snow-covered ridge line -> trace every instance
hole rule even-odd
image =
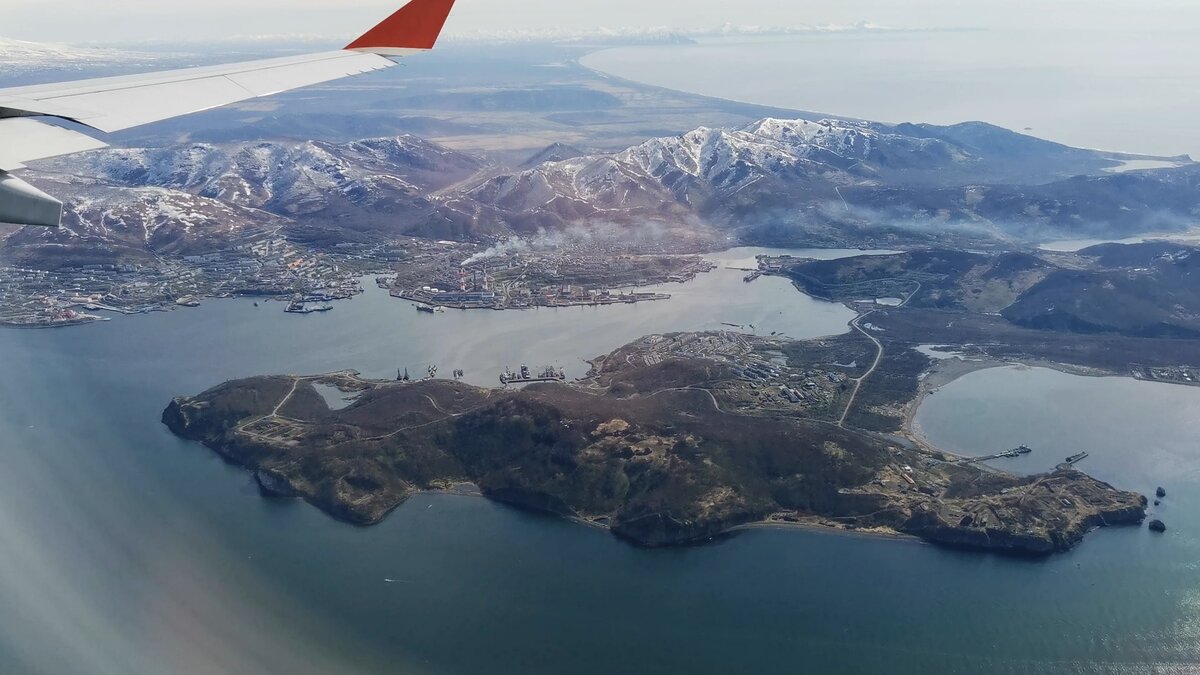
[[[545,42],[578,43],[669,42],[685,42],[702,38],[804,35],[809,34],[874,32],[927,32],[931,29],[886,26],[865,21],[848,24],[825,24],[778,26],[740,25],[728,23],[721,26],[704,28],[682,28],[663,26],[598,27],[585,29],[531,29],[485,30],[451,33],[446,36],[446,42],[473,43]]]
[[[445,44],[491,44],[548,42],[571,43],[671,42],[707,38],[747,36],[779,36],[813,34],[869,32],[952,32],[977,29],[906,27],[887,26],[866,21],[844,24],[811,24],[772,26],[727,23],[719,26],[685,28],[666,26],[619,26],[611,27],[480,30],[448,32],[442,37]],[[49,56],[82,61],[134,57],[145,59],[160,57],[163,48],[202,53],[212,48],[234,45],[264,45],[283,48],[335,48],[353,39],[356,35],[308,33],[231,34],[225,37],[190,40],[165,40],[152,38],[136,41],[65,44],[26,41],[0,37],[0,60],[25,56]]]
[[[150,54],[120,49],[69,45],[64,44],[22,41],[0,37],[0,66],[24,66],[28,65],[47,66],[116,62],[151,61],[162,58],[162,54]]]
[[[669,201],[695,208],[704,203],[722,203],[751,185],[775,183],[782,188],[818,181],[832,185],[868,184],[876,181],[876,168],[914,159],[931,165],[967,162],[970,157],[943,142],[905,135],[886,125],[838,120],[786,120],[768,118],[737,129],[698,128],[681,135],[651,139],[617,153],[586,156],[548,162],[521,172],[496,177],[470,191],[472,200],[515,213],[526,213],[568,204],[567,210],[579,213],[605,208],[654,209]]]

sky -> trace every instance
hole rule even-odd
[[[711,28],[726,24],[780,26],[867,22],[901,28],[1026,28],[1140,31],[1183,30],[1200,25],[1200,2],[1191,0],[572,0],[459,0],[447,32],[461,34],[495,31],[640,27]],[[145,40],[200,41],[232,37],[299,34],[337,38],[359,34],[399,6],[399,0],[105,0],[0,0],[0,37],[34,41],[74,43],[101,42],[133,42]]]

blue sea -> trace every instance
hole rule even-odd
[[[247,673],[870,673],[1186,673],[1200,666],[1198,495],[1200,390],[1030,370],[979,372],[944,388],[919,416],[928,437],[964,452],[984,452],[1020,440],[1047,457],[1085,446],[1094,452],[1089,467],[1120,486],[1146,491],[1162,482],[1171,492],[1160,512],[1172,528],[1162,537],[1134,527],[1097,532],[1074,552],[1047,560],[1027,561],[943,550],[917,542],[792,529],[755,529],[710,546],[678,550],[637,550],[597,530],[468,497],[418,495],[375,528],[339,524],[306,504],[263,500],[247,474],[203,447],[174,438],[158,421],[171,398],[255,373],[312,373],[355,367],[369,376],[388,377],[399,367],[463,368],[476,383],[489,384],[506,364],[544,360],[571,368],[642,333],[718,327],[727,320],[805,338],[846,331],[847,309],[805,298],[780,278],[744,284],[736,271],[724,270],[666,289],[676,297],[663,305],[426,315],[374,288],[326,315],[286,316],[280,304],[221,299],[193,308],[56,331],[0,330],[0,673]],[[760,251],[741,249],[720,261],[734,267]]]

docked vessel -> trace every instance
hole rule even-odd
[[[550,366],[545,367],[539,374],[534,374],[528,366],[523,364],[517,373],[513,373],[511,369],[506,369],[500,376],[500,382],[505,385],[516,384],[524,384],[540,382],[561,382],[566,380],[565,372]]]
[[[1089,456],[1088,452],[1084,451],[1067,457],[1065,461],[1057,466],[1057,469],[1062,470],[1071,469],[1075,464]]]
[[[315,307],[308,306],[303,302],[291,302],[285,310],[285,312],[295,314],[306,314],[326,312],[333,310],[332,305],[327,304]]]

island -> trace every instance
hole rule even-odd
[[[1142,523],[1147,500],[1066,466],[1045,475],[1018,476],[917,443],[899,433],[904,410],[920,393],[920,377],[932,366],[929,357],[905,347],[872,366],[874,343],[857,332],[840,337],[802,341],[721,331],[647,336],[593,361],[588,376],[575,382],[535,384],[521,389],[488,389],[453,380],[371,381],[351,372],[306,376],[257,377],[227,382],[198,396],[176,398],[165,410],[162,421],[178,436],[203,443],[226,459],[253,472],[264,495],[304,499],[340,520],[362,526],[378,523],[415,493],[473,486],[486,498],[607,528],[620,539],[644,547],[700,544],[754,525],[815,526],[917,537],[936,544],[1031,557],[1070,549],[1095,527]],[[338,391],[340,406],[326,399],[329,390]]]

